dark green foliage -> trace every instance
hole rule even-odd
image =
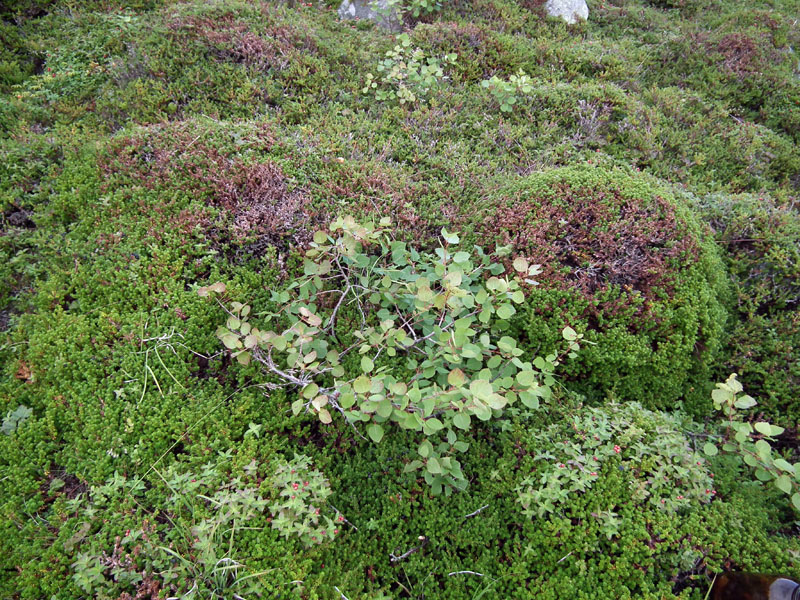
[[[540,430],[568,422],[573,394],[586,395],[596,406],[611,397],[708,415],[707,386],[734,370],[774,423],[797,426],[800,389],[798,294],[798,38],[794,0],[717,1],[615,0],[592,4],[589,22],[571,26],[543,17],[541,0],[444,1],[441,12],[407,19],[411,41],[430,55],[459,54],[445,82],[424,106],[392,107],[360,94],[365,78],[396,39],[368,23],[338,22],[335,3],[145,0],[84,2],[13,0],[0,7],[0,410],[5,424],[0,439],[0,596],[16,599],[83,598],[75,573],[102,576],[108,598],[166,596],[188,588],[203,561],[150,565],[182,575],[171,583],[153,576],[123,585],[107,565],[80,557],[115,556],[115,539],[150,531],[158,542],[192,553],[191,527],[212,516],[208,502],[197,497],[178,508],[159,473],[199,474],[207,463],[219,464],[208,494],[246,474],[249,465],[305,453],[331,483],[330,503],[350,522],[333,542],[307,549],[297,537],[283,539],[262,514],[236,535],[231,554],[260,577],[266,597],[393,598],[704,598],[707,572],[728,568],[797,575],[794,516],[779,490],[764,490],[722,456],[710,461],[718,495],[672,514],[640,503],[631,493],[631,475],[610,455],[590,490],[569,500],[561,513],[531,520],[521,514],[514,489],[522,478],[544,474],[547,459],[535,458]],[[472,434],[462,467],[471,477],[469,488],[444,501],[403,471],[411,438],[368,444],[345,426],[327,426],[286,412],[296,397],[285,389],[265,389],[258,369],[231,363],[214,335],[220,308],[197,296],[196,288],[224,280],[230,293],[268,312],[277,309],[270,292],[285,289],[301,267],[300,254],[320,225],[345,212],[363,218],[393,215],[398,237],[430,251],[442,226],[458,231],[466,243],[504,238],[492,225],[500,216],[517,231],[540,229],[518,252],[540,257],[548,272],[512,331],[531,354],[549,350],[566,323],[599,343],[583,347],[573,368],[558,373],[565,387],[552,410],[500,419]],[[533,80],[507,115],[479,82],[494,76],[506,80],[522,68]],[[143,494],[88,504],[89,491],[141,478]],[[614,259],[630,238],[648,266],[635,278]],[[702,445],[699,426],[687,421],[681,434]],[[786,434],[776,443],[791,459],[795,441]]]
[[[717,238],[726,251],[726,261],[735,289],[735,306],[739,319],[732,330],[726,351],[725,371],[740,373],[745,386],[758,397],[761,409],[774,418],[779,418],[794,426],[800,419],[800,407],[796,404],[800,393],[800,356],[797,351],[800,340],[800,317],[798,313],[800,298],[800,218],[795,199],[782,200],[765,194],[760,196],[710,196],[699,202],[699,208],[715,232]]]
[[[497,235],[502,242],[514,245],[514,252],[542,265],[541,285],[531,290],[527,314],[519,324],[531,347],[551,347],[559,320],[587,334],[587,339],[597,344],[583,350],[574,364],[565,365],[565,372],[577,382],[575,387],[593,399],[604,399],[609,393],[622,400],[637,400],[651,407],[670,408],[681,399],[694,411],[702,410],[707,398],[708,365],[713,364],[721,343],[725,312],[720,301],[728,293],[717,251],[682,201],[650,178],[621,171],[582,167],[555,171],[528,177],[497,193],[498,210],[485,220],[486,235]]]
[[[796,76],[798,59],[792,48],[800,39],[791,18],[776,11],[749,7],[738,10],[725,10],[705,23],[683,28],[683,35],[667,42],[656,59],[650,66],[648,80],[660,84],[678,84],[705,91],[712,97],[723,101],[734,114],[751,119],[798,139],[800,84]]]

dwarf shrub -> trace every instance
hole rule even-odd
[[[800,304],[800,249],[797,242],[800,237],[800,214],[791,197],[784,200],[774,195],[733,195],[713,194],[697,200],[696,207],[713,230],[718,243],[725,249],[725,262],[737,292],[732,300],[732,311],[737,317],[731,327],[729,340],[724,350],[723,368],[738,373],[743,384],[760,399],[759,409],[774,418],[780,418],[782,423],[792,425],[800,421],[800,411],[796,402],[800,395],[800,318],[797,309]]]
[[[446,78],[443,66],[454,63],[457,58],[456,54],[450,53],[440,58],[436,57],[426,56],[424,51],[413,46],[408,34],[397,35],[397,43],[392,50],[387,51],[383,60],[379,62],[376,68],[378,77],[368,72],[362,94],[373,94],[378,101],[392,101],[403,105],[407,103],[411,104],[425,100],[433,88],[438,87]]]
[[[771,483],[782,492],[790,496],[792,504],[796,511],[800,512],[800,463],[791,464],[772,447],[776,437],[784,433],[785,429],[765,421],[751,423],[737,419],[739,410],[751,409],[757,405],[756,400],[743,392],[743,387],[734,372],[724,383],[718,383],[712,393],[714,408],[723,414],[726,420],[726,432],[721,446],[723,451],[731,453],[753,470],[758,482]],[[710,456],[716,456],[720,449],[712,440],[704,444],[704,452]]]
[[[687,209],[668,189],[651,178],[626,171],[575,166],[530,176],[502,189],[492,201],[497,207],[485,220],[483,237],[511,245],[515,254],[542,265],[542,285],[526,287],[527,298],[514,322],[519,335],[532,347],[549,347],[558,338],[558,322],[567,322],[598,344],[588,348],[565,368],[574,388],[596,400],[611,394],[652,407],[671,407],[681,398],[699,404],[707,401],[706,386],[710,365],[719,351],[726,315],[722,301],[728,293],[723,268],[716,248]]]
[[[259,469],[255,461],[245,468],[245,477],[225,481],[221,462],[209,462],[197,471],[187,471],[175,464],[161,472],[154,469],[168,493],[164,500],[169,509],[159,517],[170,524],[164,528],[153,515],[142,515],[148,487],[142,478],[127,478],[117,472],[103,484],[91,487],[88,494],[80,494],[66,502],[68,509],[82,515],[86,520],[66,544],[68,551],[79,548],[71,567],[73,582],[83,591],[96,597],[110,597],[114,595],[140,592],[148,587],[190,596],[198,591],[210,598],[223,598],[240,594],[260,594],[263,590],[259,573],[252,572],[234,555],[238,538],[267,507],[267,500],[262,497],[254,480]],[[119,509],[123,504],[135,521],[117,532],[112,545],[90,535],[96,515],[110,509]]]
[[[614,465],[625,473],[629,483],[632,501],[641,504],[648,504],[655,508],[673,511],[688,507],[693,503],[709,501],[715,492],[705,459],[692,448],[683,428],[680,416],[646,410],[638,403],[610,404],[601,408],[583,408],[563,421],[537,433],[535,459],[543,461],[536,474],[525,477],[516,488],[518,499],[526,515],[533,517],[558,512],[575,494],[584,493],[598,481],[607,462],[619,456]],[[600,518],[609,537],[617,532],[613,507],[607,507],[606,514]]]
[[[278,464],[272,477],[273,487],[278,490],[279,496],[277,502],[270,507],[272,514],[271,526],[286,537],[297,535],[306,546],[317,545],[334,538],[339,532],[338,526],[345,520],[343,515],[335,515],[333,519],[322,512],[326,507],[326,501],[331,493],[330,485],[321,472],[311,468],[311,459],[303,455],[295,455],[294,460]]]
[[[533,88],[530,77],[529,78],[521,68],[515,75],[511,75],[508,80],[504,80],[496,76],[482,82],[482,87],[486,88],[492,95],[498,104],[501,112],[508,113],[512,112],[514,106],[519,100],[518,94],[529,94]]]
[[[467,481],[454,454],[469,448],[457,433],[503,414],[504,409],[517,403],[534,410],[551,397],[554,370],[563,357],[555,353],[531,358],[509,334],[509,322],[525,299],[518,273],[531,285],[539,267],[518,256],[513,262],[514,275],[499,277],[504,268],[478,246],[469,251],[458,249],[459,235],[442,230],[442,244],[434,255],[424,254],[389,236],[389,219],[383,219],[377,227],[345,217],[334,220],[327,231],[318,231],[303,263],[303,276],[292,283],[286,292],[273,292],[273,299],[283,304],[276,313],[267,313],[263,320],[279,326],[276,331],[259,330],[249,322],[250,306],[237,301],[230,303],[226,324],[216,334],[242,365],[258,362],[276,386],[296,389],[300,395],[292,404],[293,414],[314,413],[323,424],[330,424],[338,412],[351,427],[362,426],[373,441],[379,443],[392,426],[422,433],[416,458],[404,466],[407,472],[423,468],[423,476],[436,493],[466,488]],[[561,333],[568,357],[575,357],[582,336],[568,326]],[[218,283],[197,290],[203,296],[227,291],[224,284]]]

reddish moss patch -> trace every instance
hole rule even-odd
[[[207,140],[213,134],[188,122],[157,127],[151,127],[142,132],[114,140],[98,162],[105,190],[123,180],[148,189],[175,189],[176,186],[196,196],[211,194],[218,188],[215,175],[230,172],[233,160]],[[269,151],[274,141],[267,126],[249,135],[250,148]]]
[[[686,234],[669,203],[658,197],[646,202],[624,198],[614,191],[574,189],[560,184],[557,201],[538,199],[520,201],[499,210],[484,222],[485,235],[499,235],[503,243],[513,245],[515,255],[524,255],[530,262],[541,264],[543,269],[540,279],[545,285],[562,289],[576,289],[589,300],[614,285],[627,292],[638,291],[646,300],[655,299],[656,291],[669,293],[679,264],[694,263],[698,253],[696,242]]]
[[[414,41],[422,47],[431,49],[432,53],[437,54],[455,53],[465,59],[457,61],[453,68],[454,72],[459,73],[465,80],[482,80],[498,72],[510,71],[514,69],[513,57],[509,50],[489,28],[470,23],[465,24],[451,23],[435,23],[428,25],[420,25],[413,31]]]
[[[756,70],[760,57],[760,52],[758,46],[755,41],[745,34],[737,33],[732,33],[723,37],[716,46],[716,50],[722,55],[724,59],[723,64],[728,70],[738,75],[745,74]]]
[[[289,189],[286,176],[279,166],[271,162],[249,165],[235,165],[227,177],[217,179],[218,186],[213,202],[233,213],[233,230],[235,236],[242,238],[255,234],[261,237],[266,236],[271,239],[283,237],[290,231],[295,231],[293,238],[294,244],[303,245],[309,242],[312,232],[301,227],[309,220],[308,209],[309,197],[302,191]]]
[[[263,33],[255,34],[248,23],[238,20],[231,14],[212,17],[190,16],[173,18],[166,26],[182,41],[195,41],[204,44],[213,56],[220,60],[268,68],[285,69],[289,64],[289,55],[298,49],[309,51],[316,51],[316,45],[312,39],[289,26],[281,25],[270,26]]]
[[[394,230],[398,238],[412,241],[417,247],[428,248],[439,246],[441,226],[445,225],[448,229],[463,230],[471,222],[469,217],[463,214],[463,201],[455,192],[450,194],[434,188],[424,181],[418,181],[399,170],[389,169],[379,163],[348,162],[329,170],[326,180],[320,183],[326,198],[341,199],[352,213],[370,218],[380,215],[391,216]],[[429,206],[420,206],[422,198],[435,198]]]
[[[147,130],[147,134],[122,138],[116,141],[99,163],[107,191],[122,184],[140,186],[150,190],[174,192],[178,189],[190,196],[229,214],[233,237],[236,242],[255,235],[267,245],[277,243],[291,234],[293,244],[305,245],[313,232],[303,227],[309,220],[309,198],[305,192],[291,188],[287,177],[279,165],[271,161],[250,163],[230,155],[208,139],[212,134],[192,127],[180,125]],[[168,208],[169,202],[155,206],[142,199],[139,206],[142,213],[152,216],[152,235],[157,238],[166,227],[187,237],[199,226],[211,232],[212,222],[208,214],[198,209],[185,209],[173,214]],[[250,147],[263,150],[272,147],[273,140],[267,127],[248,136]],[[214,230],[216,238],[222,235],[222,227],[218,225]],[[113,240],[101,240],[107,244],[113,244]]]

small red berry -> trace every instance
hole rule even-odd
[[[340,532],[339,531],[338,529],[334,529],[334,535],[336,535]]]
[[[344,518],[341,514],[338,518],[339,523],[344,521]]]
[[[296,490],[297,490],[299,486],[298,485],[297,483],[293,483],[292,486],[293,489]]]
[[[615,453],[620,453],[621,451],[621,450],[620,446],[616,445],[615,444],[614,449],[613,447]]]

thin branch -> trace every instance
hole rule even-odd
[[[473,512],[464,516],[463,518],[465,519],[473,517],[477,515],[483,511],[485,509],[489,507],[489,504],[486,504]]]
[[[400,561],[417,552],[423,548],[428,543],[429,539],[425,536],[419,536],[419,538],[422,542],[420,545],[411,549],[399,556],[396,556],[394,553],[390,553],[390,562],[395,563]]]
[[[341,511],[338,510],[332,503],[328,502],[328,505],[336,511],[343,520],[343,522],[344,522],[351,526],[354,530],[358,531],[358,528],[353,524],[346,518],[344,516]]]
[[[342,600],[349,600],[341,591],[337,586],[334,586],[334,589],[339,593]]]
[[[448,573],[448,576],[452,576],[456,575],[465,574],[475,575],[480,577],[484,577],[484,574],[481,573],[468,570],[462,570],[464,571],[459,571]]]
[[[330,331],[330,335],[336,340],[335,327],[336,317],[339,310],[345,298],[348,294],[352,288],[352,286],[348,284],[344,291],[342,291],[339,299],[332,312],[330,317],[329,317],[327,329]]]

